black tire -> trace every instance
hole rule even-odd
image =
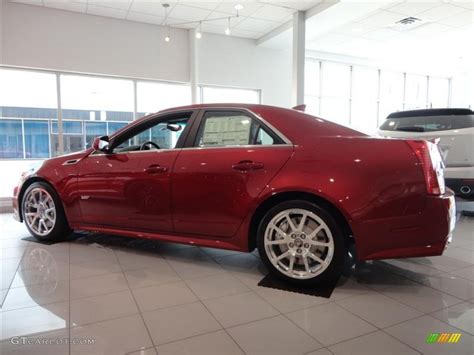
[[[21,206],[22,218],[28,230],[32,236],[41,241],[58,242],[66,240],[71,233],[72,232],[67,221],[66,215],[65,215],[61,200],[56,192],[49,184],[42,182],[35,182],[28,187],[22,197]],[[43,235],[31,228],[27,220],[26,211],[26,205],[27,199],[31,191],[41,189],[47,192],[51,197],[54,203],[54,205],[56,216],[54,225],[48,233]]]
[[[315,203],[303,200],[291,200],[280,203],[269,210],[262,219],[259,225],[257,235],[257,245],[260,256],[263,261],[272,274],[285,281],[301,287],[311,287],[335,280],[342,274],[346,251],[346,245],[341,227],[336,222],[332,215],[322,207]],[[300,209],[310,211],[319,217],[328,227],[332,236],[334,248],[332,258],[325,270],[319,274],[310,278],[305,278],[291,277],[285,274],[271,262],[266,250],[264,241],[266,228],[271,220],[282,212],[290,209]]]

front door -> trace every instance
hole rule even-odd
[[[209,236],[232,237],[236,232],[256,198],[289,158],[293,151],[293,146],[284,141],[255,117],[245,111],[227,111],[211,110],[204,113],[199,120],[199,127],[192,147],[184,148],[178,157],[174,166],[172,181],[173,217],[176,232]]]
[[[78,178],[78,190],[83,221],[88,224],[154,232],[172,232],[173,228],[171,212],[171,183],[170,178],[173,166],[180,151],[181,133],[185,131],[191,113],[185,113],[147,121],[123,133],[117,138],[111,142],[112,152],[107,154],[98,152],[92,154],[80,162]]]

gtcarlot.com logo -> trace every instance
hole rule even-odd
[[[83,338],[49,338],[35,337],[17,336],[10,339],[11,344],[16,345],[65,345],[69,344],[74,345],[95,345],[95,339],[87,337]]]
[[[426,339],[426,343],[430,344],[435,343],[458,343],[462,335],[461,333],[429,333]]]

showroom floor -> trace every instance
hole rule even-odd
[[[257,255],[123,238],[111,236],[78,234],[68,243],[46,245],[32,241],[23,225],[13,221],[11,215],[4,214],[0,216],[2,289],[1,332],[0,354],[119,354],[123,353],[148,354],[273,354],[474,354],[474,218],[462,217],[458,224],[452,245],[442,257],[384,261],[363,264],[353,269],[349,278],[342,278],[329,298],[306,295],[256,286],[266,273]],[[426,344],[426,338],[429,333],[462,333],[458,344]]]

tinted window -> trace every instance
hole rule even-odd
[[[396,131],[427,132],[460,129],[474,127],[474,115],[466,115],[464,116],[432,116],[412,117],[388,118],[380,127],[381,130]]]
[[[25,158],[49,158],[49,125],[48,121],[44,120],[25,120],[24,123],[25,149]]]
[[[1,119],[0,122],[0,158],[23,158],[23,145],[22,122],[19,120],[5,120]]]
[[[93,141],[95,137],[98,137],[103,136],[107,134],[107,123],[105,122],[87,122],[86,120],[85,124],[86,144],[86,148],[88,148],[92,146]]]
[[[270,145],[277,144],[272,135],[254,119],[241,112],[207,112],[204,116],[196,139],[195,146],[204,147],[211,147],[251,145]]]
[[[82,121],[64,121],[63,119],[63,134],[82,134],[82,129],[83,129],[82,125]],[[53,121],[52,124],[52,133],[54,134],[58,134],[58,125],[57,121]]]

